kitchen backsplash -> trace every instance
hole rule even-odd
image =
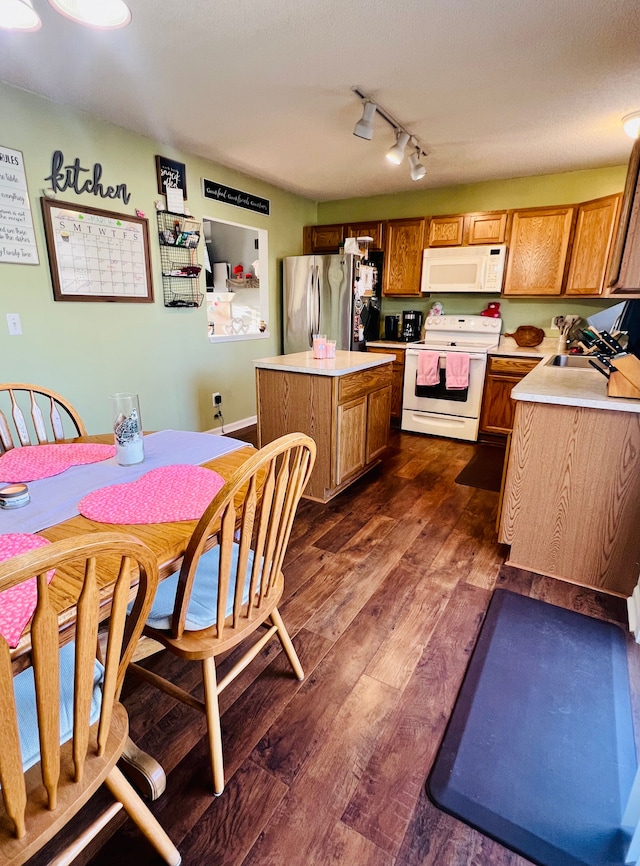
[[[436,301],[442,302],[444,314],[457,314],[476,315],[486,308],[488,303],[498,301],[500,305],[500,316],[503,321],[503,332],[514,331],[519,325],[531,325],[541,328],[550,336],[557,332],[551,332],[551,321],[554,316],[574,314],[586,318],[601,310],[619,303],[619,299],[614,298],[608,301],[598,299],[582,300],[562,297],[552,300],[543,299],[513,298],[508,299],[494,294],[449,295],[443,294],[426,297],[382,298],[381,322],[384,323],[384,315],[398,314],[405,310],[421,310],[425,316]]]

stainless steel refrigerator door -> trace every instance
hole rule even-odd
[[[283,349],[285,354],[310,350],[312,343],[312,335],[319,326],[318,294],[315,285],[316,266],[314,256],[300,256],[298,257],[288,257],[283,260]]]
[[[312,334],[317,333],[326,334],[329,339],[335,339],[338,349],[350,349],[353,326],[352,297],[353,256],[327,255],[314,256],[286,257],[283,261],[283,350],[285,354],[310,350],[312,343]]]
[[[329,339],[336,339],[336,349],[350,350],[352,346],[353,316],[353,255],[326,255],[315,257],[317,272],[317,288],[320,298],[320,328],[319,333],[326,334]]]

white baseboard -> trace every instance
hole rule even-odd
[[[220,426],[203,432],[220,435],[232,433],[232,432],[243,429],[246,427],[257,424],[257,415],[255,415],[247,418],[225,424],[224,427]]]

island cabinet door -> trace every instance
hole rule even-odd
[[[350,476],[363,469],[365,465],[367,433],[367,396],[363,396],[341,404],[337,408],[336,485],[339,485]]]
[[[391,386],[373,392],[368,396],[367,441],[366,463],[369,463],[386,449],[389,436],[389,422],[392,392]]]

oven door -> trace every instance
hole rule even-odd
[[[416,384],[419,349],[407,349],[406,354],[403,399],[403,410],[414,412],[424,412],[478,419],[481,405],[487,355],[483,353],[470,353],[469,378],[469,389],[457,389],[447,390],[445,386],[445,375],[446,353],[440,355],[440,368],[441,384],[430,387],[421,387]]]

